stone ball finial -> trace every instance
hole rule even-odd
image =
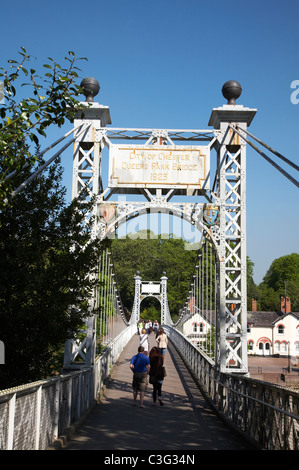
[[[222,88],[222,93],[224,97],[228,100],[227,104],[232,105],[236,105],[235,100],[240,96],[242,92],[242,88],[239,82],[233,80],[232,80],[225,82]]]
[[[80,85],[83,90],[83,94],[84,94],[86,98],[86,102],[93,102],[95,97],[98,93],[100,89],[100,86],[98,82],[95,78],[91,77],[86,77],[88,78],[83,79]]]

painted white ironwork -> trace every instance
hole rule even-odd
[[[102,354],[96,358],[93,367],[86,368],[56,377],[0,391],[0,450],[44,450],[56,448],[55,443],[61,445],[62,440],[56,441],[60,436],[64,435],[67,429],[85,415],[98,398],[114,365],[127,344],[136,332],[136,326],[132,325],[127,327],[111,341]]]
[[[207,237],[198,252],[197,260],[194,273],[191,280],[188,291],[188,296],[185,305],[181,310],[179,319],[175,325],[190,341],[206,355],[210,358],[211,362],[215,365],[215,339],[216,317],[216,254],[215,247]]]
[[[89,132],[83,137],[78,137],[75,144],[73,175],[73,197],[77,196],[82,188],[87,186],[89,197],[96,196],[93,212],[96,221],[94,225],[93,236],[102,239],[113,235],[118,227],[129,219],[148,212],[166,212],[184,218],[194,225],[203,233],[205,238],[213,242],[217,259],[216,285],[217,289],[216,310],[216,363],[220,371],[233,371],[244,374],[248,371],[247,359],[246,250],[246,142],[230,129],[232,123],[238,127],[238,132],[247,129],[256,111],[234,104],[225,105],[212,111],[209,124],[213,130],[141,129],[107,128],[106,124],[110,123],[109,107],[90,102],[86,107],[86,115],[83,120],[81,116],[73,122],[76,127],[84,122],[89,125]],[[216,173],[214,183],[211,189],[202,185],[197,188],[166,188],[159,184],[155,187],[119,187],[115,184],[104,189],[103,185],[102,162],[104,147],[113,147],[113,139],[121,142],[130,141],[130,146],[141,141],[143,146],[150,148],[156,146],[168,148],[179,142],[190,145],[206,142],[206,147],[210,150],[215,149],[217,157]],[[123,201],[111,202],[111,197],[115,194],[142,194],[146,201]],[[187,203],[170,201],[174,195],[205,197],[205,202]],[[208,214],[215,210],[219,216],[216,223],[210,223]],[[134,302],[133,315],[136,321],[138,317],[138,308]]]
[[[190,146],[157,144],[151,145],[130,145],[125,144],[109,144],[109,180],[108,184],[110,188],[151,188],[157,188],[194,190],[203,188],[208,189],[210,178],[210,146]]]
[[[244,375],[220,372],[207,354],[197,348],[180,332],[174,327],[164,326],[165,331],[173,344],[193,372],[193,376],[199,384],[205,395],[209,397],[210,402],[216,411],[221,413],[225,419],[247,436],[262,449],[273,450],[293,450],[299,448],[299,392],[263,381],[251,379]]]
[[[167,303],[167,279],[164,275],[159,283],[143,282],[140,276],[135,277],[135,295],[133,312],[128,323],[121,306],[111,256],[108,250],[103,251],[99,265],[99,288],[91,302],[103,307],[100,322],[100,337],[107,343],[104,352],[95,359],[96,331],[96,318],[92,315],[87,321],[84,337],[70,342],[66,351],[66,365],[70,366],[77,359],[82,370],[69,374],[7,390],[0,391],[0,449],[45,449],[89,408],[97,396],[122,350],[135,333],[143,294],[160,296],[162,316],[161,321],[169,337],[189,365],[205,393],[209,396],[214,407],[264,449],[279,450],[299,450],[298,428],[299,394],[284,388],[247,378],[246,327],[246,158],[244,134],[254,115],[254,110],[231,104],[213,110],[209,124],[215,127],[213,131],[137,129],[104,129],[110,122],[109,108],[94,103],[86,106],[85,119],[77,118],[74,131],[82,123],[86,124],[84,138],[77,134],[74,153],[73,196],[77,196],[86,185],[90,196],[97,196],[93,214],[102,217],[106,223],[95,224],[93,235],[103,238],[109,233],[109,207],[103,207],[113,192],[103,191],[101,169],[102,151],[108,139],[147,139],[146,145],[162,141],[171,145],[176,141],[192,142],[208,140],[217,153],[217,170],[213,188],[208,192],[201,191],[196,194],[206,196],[208,203],[191,206],[185,214],[181,205],[168,205],[172,192],[142,190],[149,204],[143,209],[158,208],[187,215],[186,219],[202,228],[205,242],[201,249],[193,278],[190,286],[187,310],[189,314],[199,309],[202,315],[207,314],[209,302],[203,303],[205,297],[213,298],[203,287],[204,278],[207,286],[213,284],[211,273],[203,269],[204,249],[211,249],[217,261],[213,296],[216,295],[216,362],[212,362],[208,349],[204,352],[195,346],[173,326]],[[130,208],[119,208],[117,224],[126,217],[135,217],[142,211],[142,205],[132,204]],[[116,315],[120,316],[125,329],[119,333],[115,324]]]
[[[159,281],[143,281],[138,271],[135,277],[135,289],[133,309],[134,322],[138,323],[140,319],[140,305],[143,300],[148,297],[153,297],[157,299],[160,303],[161,307],[161,316],[160,325],[173,325],[173,323],[169,310],[167,295],[167,279],[165,271]]]
[[[131,218],[149,211],[173,213],[175,216],[182,217],[194,225],[201,231],[201,214],[203,203],[175,203],[170,201],[174,195],[181,194],[192,196],[201,194],[211,201],[204,184],[194,188],[175,188],[175,183],[166,188],[157,181],[156,188],[127,188],[108,187],[103,189],[102,160],[102,154],[105,147],[112,148],[112,139],[147,140],[143,145],[150,147],[158,142],[161,148],[168,148],[167,143],[175,149],[174,142],[178,140],[191,143],[206,141],[208,143],[205,147],[208,154],[215,141],[219,131],[147,129],[130,129],[106,128],[106,123],[109,123],[110,115],[108,109],[93,102],[88,109],[89,114],[85,120],[90,125],[89,132],[82,138],[76,139],[73,164],[73,188],[72,193],[73,197],[77,197],[83,189],[87,189],[89,197],[96,196],[96,202],[92,213],[86,216],[94,215],[96,220],[93,231],[93,237],[105,238],[107,236],[113,237],[115,229]],[[147,202],[138,202],[124,201],[108,202],[112,195],[117,193],[142,194]],[[82,125],[82,117],[80,113],[80,119],[75,119],[74,126]]]
[[[67,434],[67,429],[81,418],[93,405],[111,372],[111,368],[115,364],[124,348],[136,332],[136,326],[132,324],[116,337],[109,345],[101,356],[97,357],[94,366],[65,375],[0,391],[0,450],[43,450],[56,448],[58,438]],[[193,377],[200,382],[201,388],[210,399],[210,403],[232,423],[263,449],[272,450],[299,450],[299,392],[265,382],[229,374],[218,374],[210,358],[198,349],[175,328],[168,326],[164,326],[166,333],[193,372]]]
[[[204,230],[203,216],[206,205],[201,203],[184,203],[170,202],[167,196],[156,196],[148,194],[148,201],[132,201],[100,202],[98,205],[98,211],[97,234],[100,239],[109,238],[115,238],[116,229],[120,227],[124,223],[137,216],[150,213],[171,213],[172,215],[185,220],[191,224],[200,232]]]
[[[246,143],[230,129],[230,122],[236,122],[240,128],[246,129],[254,117],[256,110],[234,105],[226,105],[221,108],[213,109],[209,123],[223,132],[221,136],[217,136],[217,143],[215,147],[217,152],[217,186],[215,198],[215,202],[219,208],[219,220],[220,236],[218,246],[218,265],[217,318],[219,322],[216,346],[216,362],[222,372],[233,370],[240,373],[248,373],[247,352],[247,306],[246,265]]]
[[[130,324],[134,321],[132,316],[129,322],[125,314],[120,297],[113,262],[112,255],[107,247],[102,252],[99,262],[98,279],[98,287],[95,291],[94,297],[91,300],[90,307],[98,309],[98,315],[92,314],[87,318],[83,327],[75,338],[67,341],[65,345],[64,364],[64,371],[80,369],[88,366],[94,364],[96,355],[101,351]]]

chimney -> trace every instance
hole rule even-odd
[[[287,313],[291,312],[291,305],[290,298],[288,297],[283,297],[282,295],[281,300],[281,312],[283,313]]]
[[[257,303],[256,299],[252,299],[252,312],[256,312],[257,310]]]

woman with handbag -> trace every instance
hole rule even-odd
[[[156,406],[157,395],[160,405],[163,406],[163,403],[161,399],[162,391],[162,386],[165,375],[165,369],[163,365],[163,359],[158,348],[157,347],[153,347],[150,352],[149,357],[150,362],[149,383],[153,385],[153,406]]]

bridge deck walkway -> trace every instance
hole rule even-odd
[[[121,355],[112,372],[112,377],[106,389],[102,400],[84,422],[65,447],[65,450],[148,450],[188,451],[205,450],[249,450],[254,448],[246,440],[233,430],[227,427],[223,421],[214,413],[201,394],[176,350],[171,344],[167,350],[165,360],[167,375],[164,381],[162,391],[163,406],[152,406],[152,385],[149,385],[145,395],[144,408],[133,406],[132,381],[132,373],[129,367],[129,361],[136,352],[139,345],[139,338],[137,333],[131,340]],[[150,348],[156,345],[154,333],[149,336]]]

